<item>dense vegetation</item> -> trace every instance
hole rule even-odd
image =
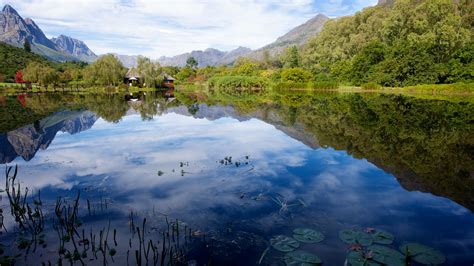
[[[241,57],[232,67],[210,67],[195,69],[188,67],[181,69],[177,74],[178,80],[190,82],[202,82],[213,76],[253,76],[263,78],[277,87],[292,87],[303,88],[314,87],[311,82],[335,82],[342,84],[361,86],[367,89],[377,89],[382,86],[395,87],[428,84],[472,83],[474,79],[474,2],[467,0],[454,1],[450,0],[429,0],[425,1],[409,0],[398,0],[392,5],[391,3],[367,8],[351,16],[344,17],[327,22],[321,33],[314,38],[304,47],[289,47],[280,55],[273,57],[267,53],[261,61]],[[216,82],[210,82],[210,88]]]
[[[24,68],[28,63],[33,62],[38,62],[42,63],[46,65],[50,64],[47,59],[39,55],[25,51],[24,49],[15,47],[4,43],[0,42],[0,82],[14,82],[17,71]]]
[[[314,74],[326,76],[357,85],[368,82],[374,82],[386,86],[403,86],[424,83],[448,83],[464,81],[471,81],[474,77],[474,50],[473,29],[474,25],[473,13],[474,2],[467,0],[462,0],[458,2],[450,0],[430,0],[426,1],[404,0],[397,0],[393,7],[380,5],[368,8],[351,16],[329,21],[320,34],[309,43],[303,52],[304,63]]]

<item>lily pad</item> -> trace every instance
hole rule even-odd
[[[368,246],[372,245],[373,241],[371,235],[360,231],[352,230],[341,230],[339,233],[339,238],[344,242],[348,244],[351,244],[358,243],[364,246]]]
[[[380,264],[375,261],[371,259],[367,259],[362,251],[352,251],[350,252],[349,252],[346,260],[349,262],[349,265],[354,266],[379,266],[382,264]]]
[[[316,255],[305,251],[297,250],[299,251],[295,251],[287,253],[285,257],[285,261],[286,265],[320,265],[322,262],[320,258]]]
[[[270,239],[270,242],[271,246],[277,250],[284,252],[289,252],[294,250],[299,247],[299,242],[294,239],[293,238],[282,235],[277,235]]]
[[[384,244],[389,245],[387,244],[392,244],[394,240],[394,238],[393,234],[387,232],[382,230],[376,230],[372,235],[373,242],[376,243],[380,244]]]
[[[373,260],[385,265],[392,265],[396,266],[399,265],[404,266],[405,264],[405,257],[403,254],[396,250],[385,246],[378,245],[374,245],[368,248],[369,252],[371,252],[372,258]]]
[[[435,265],[442,264],[446,261],[446,257],[440,250],[424,245],[417,243],[407,243],[400,246],[400,251],[407,256],[411,257],[415,261],[422,264],[429,265]]]
[[[324,239],[324,235],[320,232],[312,229],[304,228],[297,228],[293,230],[293,238],[294,238],[299,241],[305,243],[316,243],[320,242]]]

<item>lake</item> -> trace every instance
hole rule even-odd
[[[237,95],[191,92],[175,92],[175,97],[156,92],[120,93],[46,93],[0,96],[0,162],[10,171],[1,186],[2,232],[0,236],[2,264],[13,261],[19,265],[67,263],[98,265],[106,264],[193,265],[309,265],[322,263],[326,265],[401,265],[443,264],[448,265],[473,265],[474,257],[474,105],[470,99],[434,99],[389,94],[310,92],[297,91],[255,95]]]

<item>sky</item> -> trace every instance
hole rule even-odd
[[[351,15],[365,7],[377,4],[377,0],[204,0],[200,1],[184,0],[84,0],[80,1],[64,0],[0,0],[0,5],[10,4],[23,18],[30,17],[36,22],[48,37],[54,37],[63,34],[82,40],[97,54],[112,53],[131,55],[143,55],[153,58],[176,55],[194,50],[203,50],[207,48],[214,48],[226,51],[242,46],[256,49],[272,42],[288,31],[320,13],[333,17]]]

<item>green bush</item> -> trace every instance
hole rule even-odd
[[[273,89],[280,90],[302,89],[308,89],[311,83],[303,82],[278,82],[272,85]]]
[[[265,87],[268,86],[268,80],[264,78],[260,77],[250,76],[216,76],[208,79],[208,84],[209,88],[223,92],[235,93],[236,92],[257,92],[264,91]]]
[[[291,68],[287,69],[284,69],[281,73],[281,80],[284,82],[289,82],[302,83],[310,81],[312,78],[312,74],[309,72],[301,68]]]
[[[338,82],[334,81],[316,81],[318,82],[314,82],[310,83],[309,87],[313,89],[326,90],[337,89],[339,86]]]
[[[374,82],[367,82],[369,83],[365,83],[361,85],[362,89],[369,90],[376,90],[381,88],[382,87],[378,84]]]

